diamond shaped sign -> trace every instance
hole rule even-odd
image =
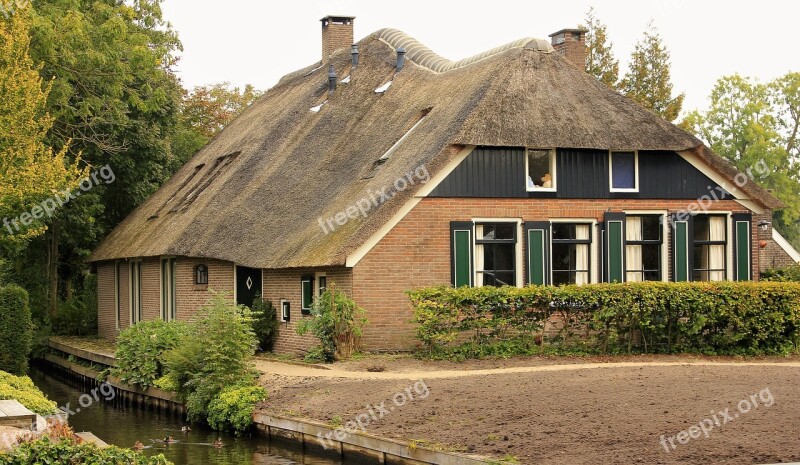
[[[250,277],[248,277],[245,284],[246,284],[248,290],[250,290],[252,288],[253,282],[252,278]]]

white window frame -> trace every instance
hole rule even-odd
[[[278,316],[281,322],[287,322],[291,320],[291,306],[290,302],[286,299],[280,299],[279,304],[280,302],[280,305],[278,311],[280,312]],[[283,313],[284,305],[285,303],[289,303],[289,317],[288,319],[284,317],[284,311]]]
[[[520,288],[524,286],[524,267],[525,267],[523,255],[522,243],[524,239],[523,222],[521,218],[473,218],[473,232],[478,223],[515,223],[517,227],[515,250],[516,263],[515,264],[515,275],[516,287]],[[483,287],[483,285],[478,286],[477,253],[477,245],[477,234],[471,234],[472,238],[472,270],[474,287]]]
[[[301,314],[310,314],[315,300],[314,289],[315,289],[316,277],[309,275],[301,276],[300,306]],[[311,290],[310,303],[311,301],[310,307],[304,307],[305,300],[305,286],[304,286],[306,282],[309,282],[311,287],[310,292]]]
[[[661,282],[669,282],[672,269],[672,264],[669,259],[669,251],[672,246],[670,242],[671,238],[669,232],[669,212],[666,210],[627,210],[622,212],[627,216],[654,215],[662,215],[662,228],[661,261],[663,270]]]
[[[609,150],[608,160],[609,170],[609,186],[610,192],[623,192],[621,193],[639,192],[640,185],[639,178],[639,150]],[[634,159],[635,163],[634,168],[635,172],[634,174],[635,188],[615,188],[613,184],[613,153],[634,153]]]
[[[598,223],[596,218],[557,218],[548,220],[551,223],[549,235],[549,244],[550,255],[548,258],[550,264],[549,268],[549,282],[553,283],[553,274],[552,257],[553,243],[552,224],[559,223],[590,224],[591,231],[590,232],[591,241],[590,248],[590,263],[589,284],[594,284],[599,282],[599,267],[603,266],[598,262],[599,254],[599,243],[602,238],[600,238],[597,225]]]
[[[143,320],[142,308],[142,304],[141,300],[142,296],[141,279],[142,274],[141,270],[142,264],[142,259],[131,259],[128,265],[129,273],[129,320],[131,326]],[[137,273],[134,273],[134,268]]]
[[[118,332],[120,330],[121,318],[121,301],[120,296],[121,284],[120,277],[121,264],[119,260],[115,260],[114,263],[114,278],[115,314],[115,328]]]
[[[326,272],[316,272],[314,276],[315,284],[315,294],[314,299],[315,299],[323,294],[319,291],[321,291],[322,287],[320,283],[320,278],[325,278],[326,282],[325,290],[326,289],[327,291],[327,277]]]
[[[177,270],[172,268],[177,266],[177,261],[175,256],[162,256],[159,261],[160,287],[160,314],[163,321],[172,321],[177,319],[177,295],[172,295],[173,293],[177,294]],[[175,289],[172,289],[172,273],[176,274],[175,285]],[[169,295],[165,296],[165,279],[169,279],[166,288]],[[164,262],[166,261],[166,271],[167,275],[165,276]],[[168,307],[164,307],[165,299],[168,303]],[[174,308],[172,308],[174,303]]]
[[[525,186],[527,192],[557,192],[558,183],[557,168],[557,150],[554,148],[526,148],[525,153]],[[552,188],[529,188],[527,181],[529,174],[529,151],[546,151],[550,152],[550,158],[552,181]]]
[[[725,281],[733,281],[734,256],[733,239],[733,211],[728,211],[702,210],[704,211],[692,212],[693,216],[707,215],[716,216],[725,216],[726,220],[726,239],[725,250],[726,258]],[[697,282],[707,282],[705,281],[694,281],[693,277],[694,273],[694,265],[693,263],[690,270],[690,281]],[[690,232],[693,236],[694,232],[694,226]],[[688,252],[692,254],[694,253],[693,248]]]

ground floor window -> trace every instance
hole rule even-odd
[[[129,286],[130,294],[129,299],[130,321],[132,325],[137,323],[142,320],[142,293],[141,280],[142,276],[141,269],[141,260],[131,260],[129,264]]]
[[[161,258],[161,318],[166,321],[171,321],[176,319],[176,307],[177,281],[176,258]]]
[[[516,259],[517,223],[479,223],[474,226],[476,240],[475,253],[476,285],[481,286],[500,286],[505,285],[516,286]]]
[[[662,281],[662,248],[663,240],[662,233],[663,227],[661,215],[628,215],[625,219],[625,247],[626,281],[630,282],[647,281]]]
[[[552,223],[552,230],[551,260],[552,266],[552,284],[556,285],[569,284],[585,284],[590,282],[591,244],[591,224],[575,223]]]
[[[698,215],[693,218],[693,271],[692,280],[697,281],[721,281],[726,279],[727,220],[726,216],[720,215]]]

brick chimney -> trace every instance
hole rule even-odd
[[[344,48],[349,48],[353,43],[354,38],[353,29],[353,25],[355,17],[349,16],[336,16],[330,15],[321,19],[322,27],[322,60],[325,61],[333,53],[337,50]]]
[[[581,69],[585,69],[585,63],[587,52],[585,42],[585,36],[587,31],[583,29],[564,29],[549,35],[551,38],[551,43],[557,53],[561,54],[571,62]]]

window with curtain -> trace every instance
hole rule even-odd
[[[591,224],[569,223],[552,223],[552,245],[551,249],[552,281],[553,285],[572,284],[586,284],[590,282]]]
[[[477,223],[475,227],[476,246],[475,251],[476,286],[500,286],[505,285],[516,286],[516,257],[517,223]]]
[[[554,150],[528,149],[526,161],[527,165],[527,176],[526,187],[528,191],[544,190],[553,191],[556,189],[556,178],[555,174],[556,166],[556,156]]]
[[[663,241],[661,216],[655,215],[642,215],[632,216],[628,215],[625,219],[625,248],[626,282],[651,281],[660,281],[662,277],[662,269],[661,262]]]
[[[611,180],[611,190],[634,191],[638,190],[637,173],[638,164],[636,152],[611,152],[610,156]]]
[[[693,281],[721,281],[726,279],[726,256],[727,220],[725,215],[698,215],[693,218]]]

